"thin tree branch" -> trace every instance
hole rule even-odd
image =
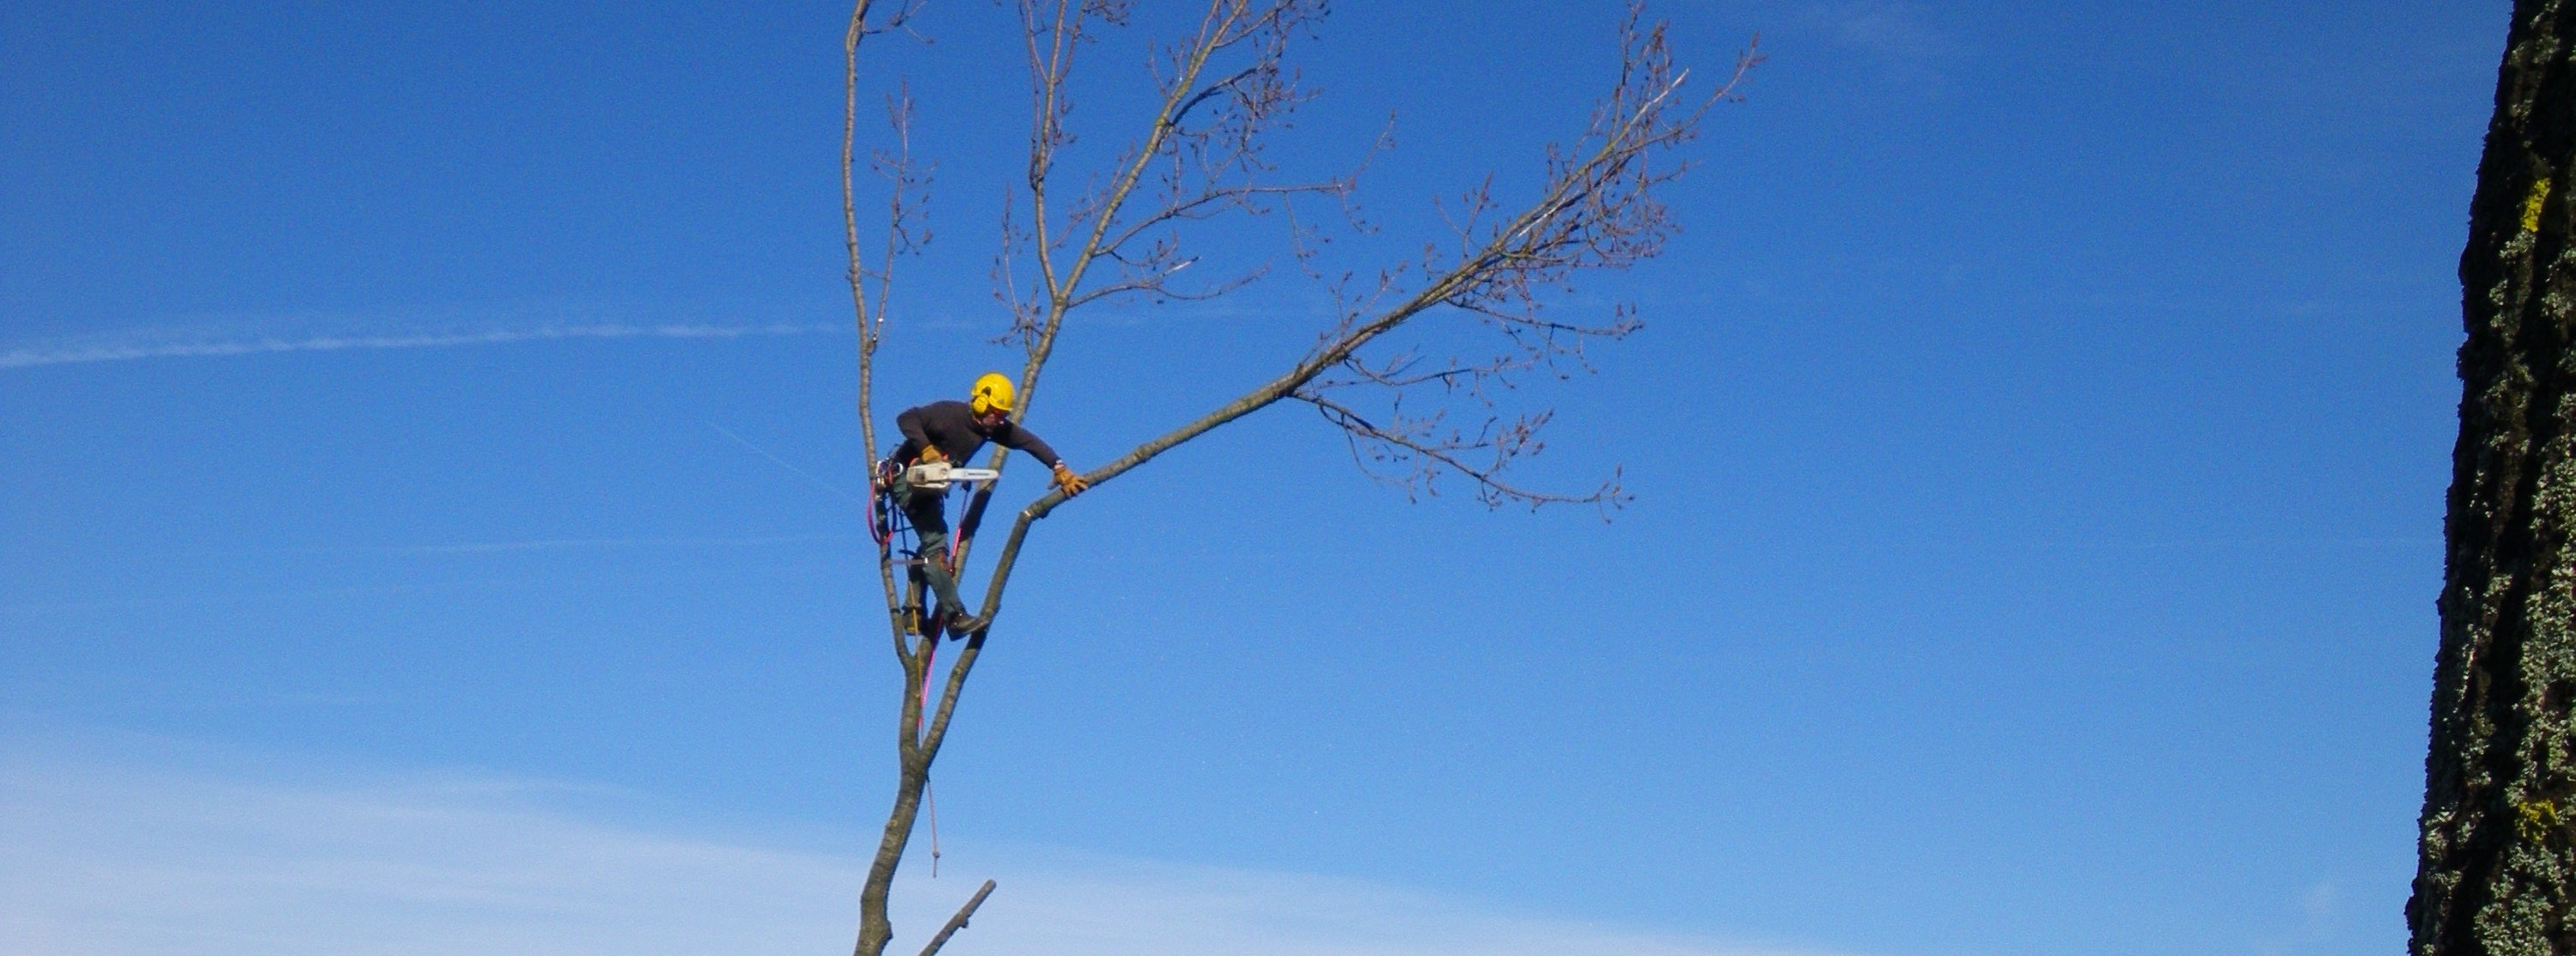
[[[1286,197],[1309,194],[1343,195],[1355,186],[1345,178],[1326,182],[1277,186],[1244,186],[1209,190],[1191,199],[1170,205],[1136,222],[1103,245],[1104,250],[1119,250],[1152,227],[1177,220],[1200,218],[1196,213],[1212,204],[1244,201],[1256,196]]]
[[[1500,481],[1498,474],[1511,459],[1535,452],[1536,433],[1545,423],[1546,415],[1524,419],[1497,430],[1491,422],[1473,438],[1455,437],[1443,440],[1425,440],[1417,436],[1437,427],[1437,419],[1426,421],[1418,431],[1399,424],[1381,428],[1353,410],[1310,392],[1301,392],[1291,397],[1313,405],[1351,440],[1352,455],[1365,472],[1369,470],[1358,441],[1377,441],[1437,464],[1420,467],[1413,477],[1390,482],[1410,489],[1420,486],[1427,491],[1429,478],[1444,469],[1466,476],[1479,485],[1479,499],[1491,506],[1517,501],[1537,508],[1546,504],[1595,504],[1614,509],[1627,498],[1619,482],[1620,469],[1614,468],[1612,477],[1587,495],[1566,495],[1534,491]],[[1496,460],[1490,464],[1471,463],[1458,456],[1462,451],[1490,451]]]
[[[1190,111],[1199,104],[1225,91],[1237,83],[1252,76],[1262,68],[1257,64],[1208,86],[1175,109],[1165,122],[1168,125],[1177,127]]]
[[[996,888],[996,882],[988,879],[928,943],[919,956],[934,956],[955,932],[966,927],[972,914]]]
[[[856,400],[867,460],[873,464],[877,444],[873,413],[873,383],[874,359],[882,324],[882,312],[871,308],[859,242],[854,180],[856,100],[859,46],[865,37],[885,27],[871,28],[867,20],[876,0],[856,0],[845,39],[845,110],[841,160],[841,179],[847,260],[847,280],[851,290],[857,337],[858,386]],[[878,571],[883,596],[889,608],[897,605],[898,593],[891,570],[880,561]],[[907,657],[901,620],[890,620],[894,649],[899,659]],[[907,17],[914,7],[907,7],[897,20]],[[863,520],[873,521],[873,516],[863,515]]]

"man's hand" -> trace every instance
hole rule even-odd
[[[917,457],[916,463],[929,463],[942,462],[946,460],[944,454],[935,446],[924,445]]]
[[[1074,472],[1067,466],[1059,462],[1054,468],[1054,484],[1061,488],[1067,498],[1077,496],[1089,487],[1090,483]]]

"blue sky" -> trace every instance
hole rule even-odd
[[[2343,953],[2402,944],[2457,383],[2457,255],[2507,4],[1665,3],[1682,58],[1714,73],[1758,30],[1769,59],[1710,122],[1670,203],[1686,227],[1657,261],[1581,281],[1566,314],[1638,302],[1647,331],[1596,354],[1599,373],[1509,396],[1560,415],[1530,480],[1577,488],[1617,464],[1638,499],[1606,524],[1586,510],[1488,512],[1461,495],[1414,502],[1359,475],[1328,426],[1293,408],[1265,411],[1099,489],[1041,525],[938,769],[942,877],[908,867],[898,946],[989,876],[1003,888],[949,951],[1360,953]],[[16,952],[806,951],[847,945],[863,851],[890,795],[893,671],[871,603],[836,178],[842,10],[834,6],[37,4],[0,17],[0,703],[0,939]],[[1430,200],[1478,181],[1523,188],[1608,75],[1614,4],[1414,3],[1343,7],[1293,56],[1324,93],[1277,148],[1291,171],[1347,166],[1392,113],[1397,149],[1373,162],[1360,199],[1383,229],[1338,247],[1355,264],[1438,235]],[[923,108],[915,148],[936,164],[929,253],[903,267],[882,408],[949,395],[1010,357],[985,275],[1027,117],[1006,10],[934,2],[911,40],[871,47],[870,90],[908,76]],[[1262,379],[1301,350],[1323,314],[1317,289],[1282,277],[1207,306],[1112,308],[1070,331],[1029,424],[1081,467],[1104,460]],[[1117,144],[1151,12],[1087,58],[1078,152]],[[1280,257],[1260,222],[1218,235],[1241,263]]]

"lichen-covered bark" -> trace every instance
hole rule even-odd
[[[2531,956],[2576,953],[2576,926],[2568,909],[2576,891],[2576,780],[2576,553],[2576,350],[2570,303],[2576,303],[2576,252],[2568,246],[2572,210],[2563,195],[2576,171],[2576,81],[2565,37],[2576,34],[2576,0],[2516,0],[2470,217],[2470,234],[2460,265],[2466,338],[2457,361],[2464,388],[2446,524],[2447,551],[2417,878],[2407,912],[2416,956]]]

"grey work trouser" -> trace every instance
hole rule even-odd
[[[899,473],[891,488],[896,504],[903,510],[917,536],[924,577],[935,594],[939,612],[952,616],[962,615],[965,611],[955,579],[948,568],[950,530],[944,512],[944,490],[916,489]]]

